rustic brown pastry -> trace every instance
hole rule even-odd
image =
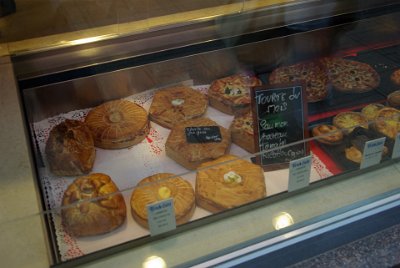
[[[392,82],[396,85],[400,85],[400,69],[395,70],[391,75],[390,78]]]
[[[195,197],[193,188],[190,183],[182,178],[170,173],[159,173],[145,178],[140,181],[135,189],[132,193],[130,201],[131,209],[133,218],[143,227],[148,228],[148,224],[147,205],[170,198],[174,199],[173,200],[176,223],[179,225],[188,222],[195,210]]]
[[[171,131],[168,137],[165,145],[166,155],[173,159],[178,163],[188,169],[195,169],[202,163],[219,157],[225,154],[229,148],[231,141],[231,135],[230,131],[219,125],[215,122],[208,118],[202,117],[185,121],[175,126]],[[215,127],[220,133],[220,141],[202,142],[189,142],[186,134],[187,128],[195,128],[198,127]]]
[[[325,69],[323,65],[318,61],[309,61],[288,66],[284,66],[276,68],[269,76],[269,82],[274,85],[275,84],[279,84],[292,83],[298,81],[304,82],[307,96],[307,102],[317,102],[323,100],[327,98],[329,92],[328,83],[328,77]]]
[[[216,80],[212,82],[209,89],[208,94],[210,105],[218,110],[227,114],[233,115],[247,110],[250,106],[250,88],[256,86],[261,85],[261,82],[257,77],[243,74],[237,74],[231,76]]]
[[[322,143],[332,145],[338,144],[342,142],[343,140],[343,134],[341,130],[336,127],[332,125],[326,124],[321,124],[316,126],[312,129],[312,133],[314,137],[317,137],[317,140]]]
[[[176,87],[159,90],[155,93],[149,112],[150,120],[154,121],[162,126],[171,129],[176,123],[202,116],[206,111],[208,104],[207,96],[189,87],[181,86]]]
[[[67,119],[53,128],[50,132],[49,137],[46,143],[45,151],[50,170],[54,174],[60,176],[71,176],[82,175],[88,173],[92,170],[95,158],[95,149],[92,135],[88,127],[81,121]]]
[[[366,129],[368,129],[368,121],[367,119],[362,113],[358,112],[342,112],[338,114],[333,118],[333,125],[340,129],[346,134],[351,133],[354,129],[355,127],[360,126]]]
[[[391,107],[387,107],[382,109],[378,112],[374,125],[374,128],[379,132],[392,139],[396,138],[398,132],[400,132],[400,110]]]
[[[266,188],[263,171],[261,167],[232,155],[225,155],[219,158],[201,165],[196,177],[196,202],[198,206],[215,213],[235,207],[264,198],[266,195]]]
[[[369,91],[374,89],[378,87],[380,83],[380,77],[378,73],[368,64],[356,61],[335,57],[330,57],[320,60],[326,67],[328,72],[329,80],[332,84],[336,90],[347,93],[360,93]]]
[[[388,95],[387,100],[389,106],[397,108],[400,108],[400,90],[396,90]]]
[[[354,146],[352,146],[348,148],[345,148],[345,155],[347,159],[355,163],[361,163],[363,154],[361,154],[363,153]]]
[[[237,115],[232,122],[230,128],[232,138],[232,142],[236,144],[247,151],[251,153],[255,153],[257,151],[255,147],[254,137],[253,122],[252,113],[250,109],[249,111],[241,115]]]
[[[90,236],[102,234],[109,232],[117,228],[123,224],[126,218],[126,206],[122,194],[117,192],[120,191],[108,175],[100,173],[94,173],[76,179],[73,183],[69,185],[63,196],[62,203],[63,207],[61,211],[62,222],[68,232],[73,235],[78,237],[85,236]]]
[[[125,100],[114,100],[102,104],[89,111],[85,121],[92,133],[94,138],[95,146],[104,149],[119,149],[128,147],[139,143],[146,137],[149,132],[149,122],[147,112],[140,106],[132,102]]]
[[[366,117],[369,121],[373,121],[376,117],[379,111],[380,110],[385,107],[384,105],[377,103],[371,103],[362,108],[361,113],[366,116]]]

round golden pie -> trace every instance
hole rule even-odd
[[[73,181],[68,187],[63,196],[62,203],[63,207],[61,211],[62,222],[68,232],[73,235],[78,237],[85,236],[90,236],[107,233],[117,228],[123,224],[126,218],[126,208],[123,196],[113,181],[108,175],[100,173],[94,173],[86,176],[80,177]]]
[[[255,153],[256,151],[254,137],[253,122],[252,113],[250,109],[249,111],[243,114],[235,116],[235,117],[230,126],[232,142],[251,153]]]
[[[243,74],[237,74],[231,76],[219,79],[212,82],[208,91],[208,95],[211,106],[224,113],[232,115],[246,111],[250,106],[250,88],[252,87],[261,85],[261,81],[257,77],[249,75]]]
[[[312,133],[314,137],[317,137],[317,140],[322,143],[332,145],[341,143],[343,140],[343,135],[342,131],[335,126],[327,124],[321,124],[316,126],[312,129]]]
[[[359,126],[368,129],[368,121],[366,117],[366,116],[359,112],[342,112],[338,114],[333,118],[333,125],[340,129],[345,133],[347,134],[352,132],[353,131],[355,127]]]
[[[52,128],[49,134],[49,137],[46,143],[45,151],[50,170],[54,174],[58,176],[74,176],[86,174],[92,170],[95,158],[95,150],[93,137],[88,127],[83,122],[76,120],[72,120],[66,119],[65,121]]]
[[[385,107],[384,105],[377,103],[372,103],[367,105],[362,108],[361,113],[366,116],[366,117],[369,121],[373,121],[376,117],[379,111],[380,110]]]
[[[396,138],[398,132],[400,132],[400,110],[391,107],[387,107],[382,109],[378,112],[374,125],[374,128],[379,132],[392,139]]]
[[[362,152],[355,147],[356,146],[352,146],[348,148],[345,148],[345,155],[347,159],[355,163],[356,163],[360,164],[362,160],[362,156],[363,156]]]
[[[95,146],[104,149],[119,149],[129,147],[139,143],[146,137],[149,132],[149,122],[147,113],[144,108],[132,102],[125,100],[114,100],[102,104],[90,110],[85,120],[92,133],[94,138]]]
[[[400,108],[400,90],[396,90],[388,95],[387,100],[389,106],[397,108]]]
[[[162,126],[171,129],[176,123],[202,116],[206,111],[208,104],[208,100],[206,96],[200,92],[189,87],[181,86],[171,88],[163,89],[156,92],[149,110],[149,114],[150,120],[154,121]]]
[[[231,142],[231,134],[229,130],[219,125],[211,119],[204,117],[188,120],[174,126],[171,131],[167,139],[165,146],[166,155],[174,160],[181,165],[188,169],[195,169],[202,163],[219,157],[225,154],[229,149]],[[218,141],[204,142],[192,142],[188,141],[187,130],[190,129],[204,129],[207,128],[215,128],[220,134]]]
[[[195,210],[195,199],[193,187],[190,183],[182,178],[170,173],[159,173],[145,178],[140,181],[135,189],[132,193],[130,201],[132,215],[136,222],[138,222],[143,227],[148,228],[148,224],[147,205],[170,198],[174,199],[173,200],[176,223],[179,225],[188,222]]]
[[[266,188],[263,169],[259,166],[232,155],[225,155],[219,158],[201,165],[196,177],[196,202],[198,206],[215,213],[242,205],[264,198],[266,195]]]

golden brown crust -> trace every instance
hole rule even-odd
[[[62,202],[63,208],[61,211],[62,221],[68,232],[73,235],[78,237],[85,236],[90,236],[107,233],[119,227],[124,223],[126,216],[126,206],[122,195],[117,187],[108,175],[100,173],[95,173],[75,179],[73,183],[69,185],[63,196]]]
[[[389,106],[394,107],[400,107],[400,90],[397,90],[393,92],[388,95],[387,100]]]
[[[164,127],[171,128],[177,123],[187,120],[202,116],[205,112],[208,105],[208,100],[206,96],[200,92],[189,87],[181,86],[159,90],[155,93],[149,112],[150,119]]]
[[[365,115],[368,120],[371,121],[375,120],[376,117],[379,111],[380,110],[385,107],[384,105],[376,103],[371,103],[373,104],[368,104],[368,105],[362,108],[361,113]]]
[[[261,85],[261,81],[257,77],[243,74],[237,74],[227,77],[223,78],[213,81],[209,88],[208,95],[210,102],[210,106],[211,106],[225,113],[233,115],[239,113],[243,112],[243,110],[249,109],[250,103],[250,88],[256,86]]]
[[[317,137],[317,140],[322,143],[331,145],[334,144],[338,144],[342,142],[343,140],[343,134],[341,130],[336,127],[332,125],[326,124],[321,124],[317,126],[316,126],[312,129],[312,133],[314,137]]]
[[[390,78],[393,83],[397,85],[400,85],[400,69],[395,70],[391,75]]]
[[[231,132],[210,119],[204,117],[185,121],[175,126],[171,131],[166,142],[165,148],[167,156],[175,160],[176,162],[189,169],[195,169],[202,163],[219,157],[225,154],[229,148],[231,141]],[[190,143],[186,141],[185,127],[199,127],[201,126],[215,126],[219,127],[222,139],[220,142],[196,143]]]
[[[95,149],[92,135],[88,127],[82,122],[75,120],[71,120],[67,119],[53,128],[50,132],[49,137],[47,141],[45,150],[50,170],[53,174],[60,176],[73,176],[87,174],[92,170],[95,158]]]
[[[90,110],[85,120],[93,135],[96,148],[97,147],[107,149],[117,149],[129,147],[139,143],[146,137],[149,132],[149,123],[147,113],[142,107],[132,102],[125,100],[114,100],[102,104]]]
[[[358,126],[368,129],[368,121],[367,119],[362,113],[358,112],[342,112],[338,114],[333,118],[333,125],[340,129],[345,133],[351,133],[354,129],[354,128]]]
[[[392,139],[396,138],[398,132],[400,132],[400,110],[391,107],[387,107],[380,110],[377,115],[374,124],[374,128],[379,132]]]
[[[270,74],[269,81],[272,84],[284,84],[293,82],[298,81],[302,81],[305,83],[305,87],[307,95],[308,102],[315,102],[323,100],[328,96],[328,77],[325,70],[321,64],[317,61],[312,61],[308,62],[300,63],[288,66],[279,67]]]
[[[345,155],[347,159],[355,163],[356,163],[360,164],[362,160],[362,156],[363,156],[362,152],[355,147],[353,146],[352,146],[348,148],[345,148]]]
[[[190,183],[182,178],[170,173],[159,173],[145,178],[140,181],[135,189],[132,193],[130,201],[132,216],[141,226],[148,228],[148,224],[147,205],[169,198],[173,199],[176,222],[179,225],[188,222],[192,216],[195,210],[195,201],[194,190]],[[167,195],[158,192],[167,189],[168,193]]]
[[[225,155],[217,159],[200,165],[201,170],[198,171],[196,177],[196,202],[198,206],[215,213],[261,199],[266,196],[266,189],[263,169],[259,166],[238,158],[232,155]],[[232,181],[226,180],[226,176],[230,171],[240,176],[240,181]]]
[[[246,113],[241,115],[237,115],[232,122],[230,128],[232,138],[232,142],[236,144],[247,151],[251,153],[255,153],[256,151],[254,139],[253,120],[251,110]]]
[[[321,61],[326,67],[328,71],[329,79],[332,84],[336,90],[344,92],[353,93],[360,93],[369,91],[378,87],[380,83],[380,77],[378,73],[368,64],[356,61],[341,58],[331,57],[329,58],[325,58]]]

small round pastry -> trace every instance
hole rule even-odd
[[[362,152],[355,147],[356,146],[352,146],[348,148],[345,148],[345,155],[347,159],[355,163],[356,163],[360,164],[362,160],[362,156],[363,156]]]
[[[252,87],[261,85],[261,81],[257,77],[243,74],[237,74],[231,76],[219,79],[212,82],[208,91],[208,96],[210,101],[210,105],[220,111],[227,114],[234,115],[242,112],[247,110],[250,106],[251,101],[250,98],[250,88]]]
[[[89,175],[77,178],[73,183],[69,185],[63,196],[62,203],[61,215],[63,223],[69,233],[77,237],[98,235],[109,232],[117,228],[123,224],[126,218],[126,208],[124,199],[118,188],[108,175],[100,173],[94,173]]]
[[[149,110],[149,115],[150,119],[164,127],[171,129],[176,123],[202,116],[206,111],[208,104],[208,100],[206,96],[200,92],[189,87],[181,86],[171,88],[163,89],[156,92]]]
[[[387,98],[388,105],[395,108],[400,108],[400,90],[396,90],[388,95]]]
[[[149,122],[147,113],[144,108],[132,102],[125,100],[114,100],[102,104],[90,110],[85,120],[86,124],[89,126],[94,138],[95,146],[104,149],[119,149],[129,147],[139,143],[146,137],[149,132]]]
[[[400,85],[400,69],[395,70],[391,75],[390,78],[392,82],[396,85]]]
[[[219,157],[225,154],[229,149],[231,142],[231,134],[229,130],[219,125],[211,119],[203,117],[188,120],[174,126],[167,139],[165,146],[166,155],[174,160],[185,168],[194,170],[202,163]],[[207,132],[206,129],[219,131],[219,133]],[[210,137],[212,138],[208,141],[203,140],[204,137],[206,139]],[[193,137],[193,140],[188,139]]]
[[[400,132],[400,110],[391,107],[387,107],[382,109],[378,112],[374,125],[374,128],[379,132],[392,139],[396,138],[398,132]]]
[[[264,198],[266,195],[266,188],[263,169],[260,166],[239,158],[233,155],[225,155],[219,158],[201,165],[196,177],[196,202],[198,206],[215,213],[242,205]]]
[[[142,179],[132,193],[130,201],[132,215],[136,222],[140,224],[142,227],[149,228],[148,224],[147,205],[170,198],[174,199],[173,200],[176,223],[179,225],[188,222],[195,210],[195,197],[193,188],[190,183],[182,178],[170,173],[159,173]]]
[[[362,113],[358,112],[342,112],[338,114],[333,118],[333,125],[342,130],[345,134],[349,134],[353,131],[355,127],[359,126],[368,129],[368,121],[366,117]]]
[[[342,131],[335,126],[327,124],[321,124],[317,126],[315,126],[312,130],[312,135],[317,138],[318,141],[325,144],[332,145],[338,144],[342,142],[343,140],[343,135]]]
[[[252,113],[250,109],[249,111],[241,115],[237,115],[232,122],[230,128],[232,138],[232,142],[236,144],[247,151],[251,153],[255,153],[256,151],[254,137],[253,122]]]
[[[54,174],[58,176],[74,176],[86,174],[92,170],[95,158],[95,150],[93,137],[88,127],[82,122],[75,120],[66,119],[65,121],[55,126],[50,132],[49,137],[46,143],[45,151],[50,170]]]
[[[384,108],[385,106],[381,104],[377,103],[371,103],[362,108],[361,113],[366,116],[366,117],[369,121],[373,121],[376,117],[380,109]]]

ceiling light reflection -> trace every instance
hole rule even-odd
[[[281,212],[274,217],[272,221],[274,228],[277,230],[287,227],[295,223],[292,217],[289,213],[285,212]]]
[[[156,256],[151,256],[147,258],[146,259],[143,263],[142,267],[145,268],[167,268],[166,262],[160,257]]]

